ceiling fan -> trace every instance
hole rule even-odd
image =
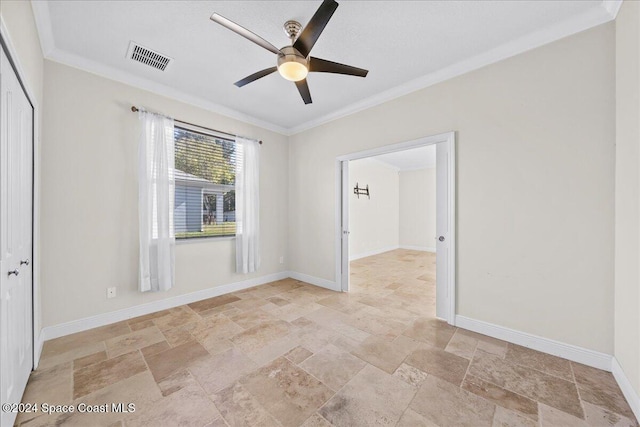
[[[278,71],[282,77],[295,83],[305,104],[311,104],[312,100],[306,78],[309,72],[320,72],[342,74],[362,77],[366,77],[368,70],[309,56],[313,47],[338,6],[336,0],[324,0],[305,28],[297,21],[291,20],[284,23],[284,30],[291,40],[291,44],[279,49],[261,37],[232,21],[216,13],[212,15],[210,19],[229,29],[277,55],[277,65],[254,73],[234,83],[238,88],[247,84]]]

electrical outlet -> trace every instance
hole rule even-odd
[[[280,256],[279,261],[280,264],[284,264],[284,256]]]
[[[107,297],[108,299],[115,298],[116,296],[116,287],[109,287],[111,288],[107,288]]]

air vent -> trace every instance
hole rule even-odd
[[[131,40],[128,51],[127,57],[133,60],[149,66],[164,72],[172,61],[172,59],[164,55],[140,45],[132,41]]]

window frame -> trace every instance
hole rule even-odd
[[[232,142],[237,150],[237,144],[235,140],[204,128],[195,125],[183,123],[178,124],[174,122],[174,139],[175,137],[175,130],[178,129],[214,138],[214,139]],[[230,235],[206,236],[178,237],[175,228],[175,219],[174,221],[174,235],[175,243],[179,245],[185,244],[198,243],[209,241],[216,241],[235,240],[237,235],[237,234]],[[176,144],[174,140],[174,157],[175,155],[175,148]],[[235,182],[234,184],[234,192],[235,190]],[[175,191],[175,183],[174,185],[174,193]]]

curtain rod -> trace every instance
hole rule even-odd
[[[182,120],[176,119],[172,119],[176,122],[205,129],[210,131],[220,133],[231,136],[237,136],[234,134],[230,133],[211,128],[206,127],[188,122]],[[140,111],[136,106],[132,106],[131,109],[132,112],[136,112]],[[261,146],[262,144],[262,140],[258,141]]]

